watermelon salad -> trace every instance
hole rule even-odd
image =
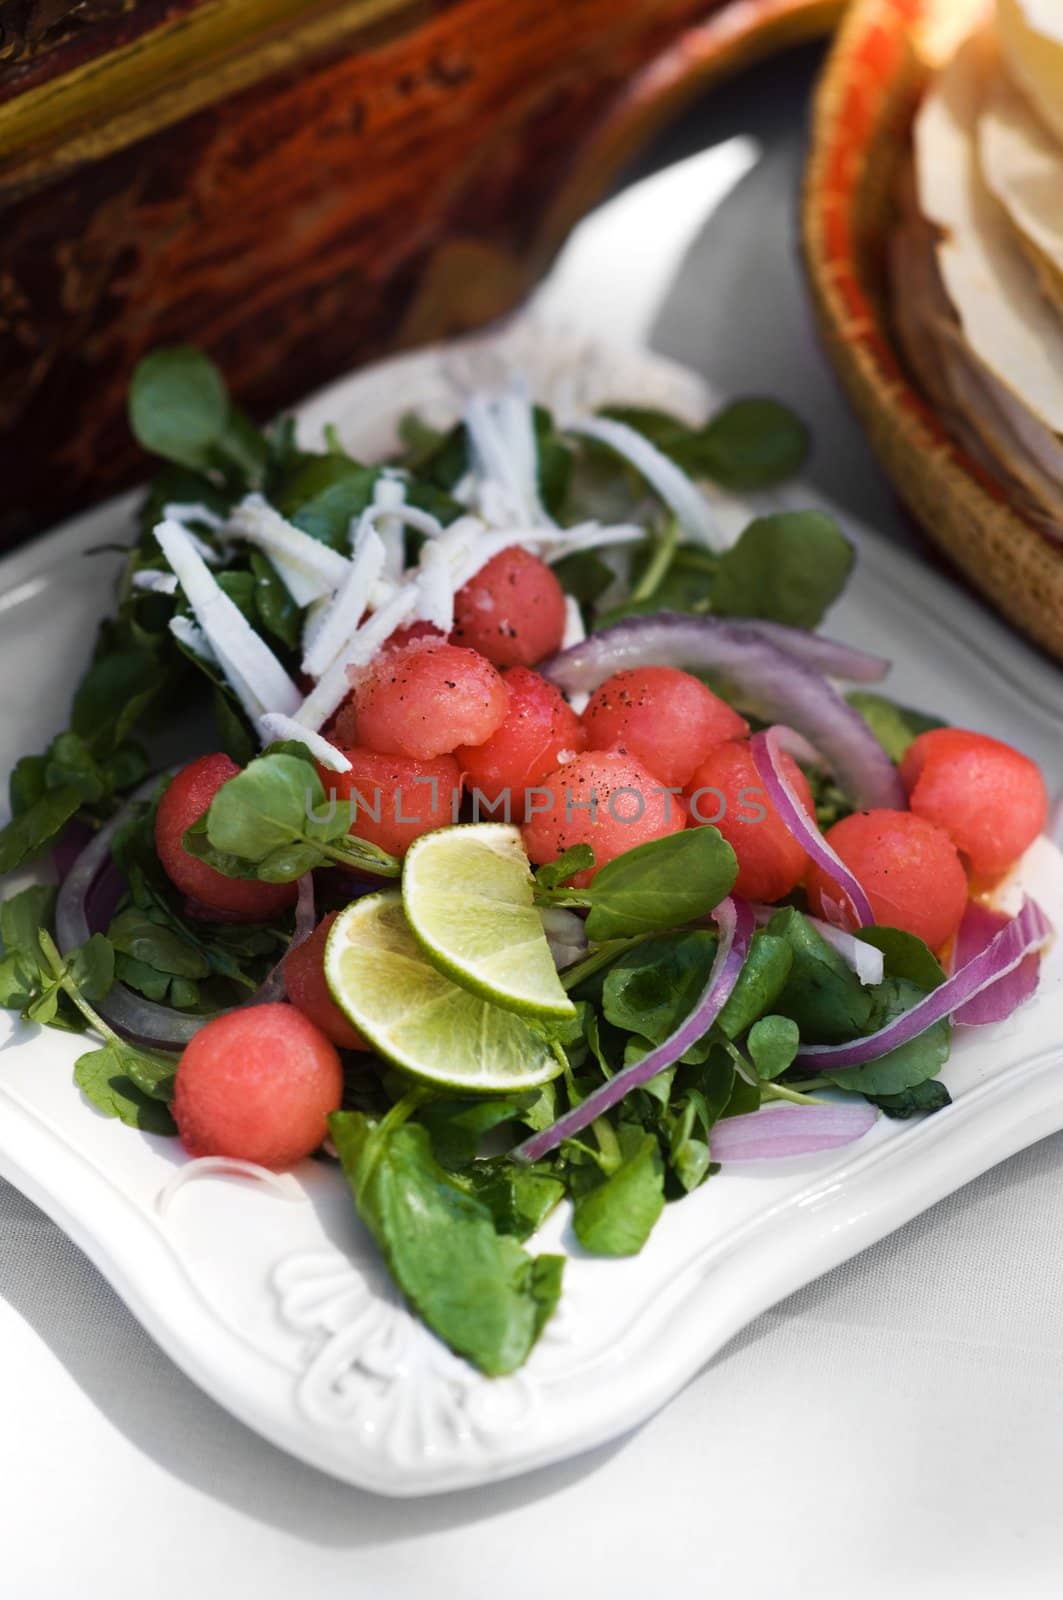
[[[736,401],[700,427],[629,403],[563,416],[532,403],[522,382],[462,394],[460,420],[442,432],[407,416],[393,460],[358,461],[333,429],[310,451],[287,420],[262,433],[231,404],[219,372],[195,349],[155,351],[135,373],[129,415],[139,442],[163,459],[65,731],[15,765],[0,872],[44,861],[0,907],[0,1002],[33,1023],[86,1032],[75,1085],[97,1112],[203,1156],[283,1169],[310,1158],[340,1164],[358,1210],[409,1305],[448,1346],[492,1376],[523,1363],[560,1296],[564,1259],[527,1245],[551,1211],[570,1203],[573,1248],[610,1257],[640,1251],[662,1211],[734,1163],[794,1157],[858,1142],[878,1119],[936,1114],[950,1102],[940,1075],[956,1033],[1004,1020],[1034,994],[1050,924],[1030,898],[1001,911],[1001,887],[1045,825],[1048,801],[1038,766],[1011,745],[895,703],[880,689],[890,663],[817,630],[850,575],[855,553],[835,521],[816,510],[761,514],[734,536],[733,497],[772,487],[798,470],[808,442],[799,420],[771,400]]]

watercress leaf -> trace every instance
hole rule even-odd
[[[754,935],[738,979],[717,1020],[716,1026],[730,1039],[736,1039],[772,1007],[785,986],[793,963],[793,951],[787,940],[759,929]]]
[[[946,1017],[908,1042],[866,1064],[835,1073],[825,1070],[823,1075],[842,1088],[870,1095],[897,1095],[935,1077],[949,1058],[952,1026]],[[875,1022],[877,1026],[882,1026],[908,1010],[924,996],[924,990],[902,978],[887,978],[878,990]]]
[[[608,970],[603,985],[603,1009],[606,1019],[615,1026],[648,1039],[654,1045],[663,1043],[687,1016],[704,989],[716,950],[716,936],[707,930],[692,930],[652,940],[623,952]]]
[[[931,991],[945,981],[946,974],[938,959],[924,942],[916,936],[906,931],[885,926],[872,926],[859,931],[856,936],[883,953],[885,971],[888,976],[906,980],[925,991]]]
[[[275,502],[281,513],[307,534],[344,553],[348,553],[350,523],[370,504],[379,469],[366,467],[346,457],[329,454],[310,458],[299,465],[293,474],[275,489]]]
[[[255,621],[262,631],[272,635],[290,650],[297,650],[300,640],[301,612],[273,565],[261,551],[253,551],[250,556],[251,575],[254,581],[254,599]]]
[[[420,1122],[427,1127],[436,1159],[448,1170],[456,1170],[468,1166],[476,1157],[483,1138],[490,1131],[520,1114],[521,1106],[502,1100],[474,1101],[459,1099],[440,1098],[429,1102],[420,1109]]]
[[[751,1028],[746,1044],[746,1048],[760,1078],[767,1081],[776,1079],[791,1066],[801,1042],[797,1025],[791,1018],[774,1015],[760,1018]]]
[[[794,475],[806,460],[809,444],[808,430],[798,416],[786,406],[771,398],[751,397],[734,401],[718,412],[698,434],[692,461],[687,464],[725,487],[736,491],[761,489],[773,486]]]
[[[575,1198],[573,1213],[573,1229],[582,1246],[595,1254],[617,1257],[637,1254],[649,1236],[664,1206],[664,1165],[656,1135],[649,1133],[642,1135],[635,1147],[605,1180]]]
[[[92,935],[84,944],[71,951],[66,961],[67,975],[91,1004],[96,1004],[106,996],[114,981],[115,956],[114,949],[109,940],[101,932]]]
[[[709,1145],[706,1141],[695,1137],[687,1137],[679,1143],[669,1158],[669,1164],[683,1192],[689,1193],[701,1185],[709,1175],[711,1164]]]
[[[889,756],[896,764],[902,760],[913,740],[920,734],[947,725],[940,719],[896,703],[884,696],[867,691],[852,691],[847,697],[849,703],[859,712]]]
[[[584,551],[567,556],[554,564],[553,569],[565,592],[582,604],[591,605],[608,590],[616,575],[603,559],[595,551]]]
[[[761,618],[800,628],[814,629],[845,587],[854,561],[854,549],[831,517],[817,511],[779,513],[758,518],[748,525],[736,544],[720,556],[712,589],[712,610],[721,615]]]
[[[157,1003],[164,1003],[168,1000],[172,976],[120,951],[116,953],[115,971],[117,979]]]
[[[940,1110],[951,1103],[951,1096],[945,1085],[938,1079],[929,1079],[899,1093],[886,1095],[865,1095],[869,1101],[883,1111],[887,1117],[903,1120]]]
[[[120,1049],[120,1064],[140,1092],[151,1100],[167,1105],[172,1101],[175,1092],[177,1061],[175,1057],[125,1045]]]
[[[310,821],[309,812],[320,814],[325,795],[315,769],[307,762],[286,754],[259,757],[218,789],[207,814],[206,835],[212,847],[223,853],[254,862],[262,861],[278,850],[312,836],[324,825]]]
[[[126,740],[131,730],[143,717],[165,684],[166,674],[155,655],[144,649],[125,649],[107,652],[94,661],[82,679],[75,694],[71,715],[71,731],[82,738],[101,756],[107,756]]]
[[[115,949],[165,974],[192,979],[206,978],[210,972],[210,965],[200,947],[182,938],[171,926],[163,926],[135,907],[127,907],[116,915],[108,929],[107,936]]]
[[[111,792],[119,793],[128,790],[141,782],[148,772],[148,760],[146,751],[138,744],[127,741],[118,746],[101,764],[106,785]]]
[[[29,1007],[40,991],[41,976],[39,968],[25,954],[11,953],[0,958],[0,1008],[24,1011]]]
[[[44,796],[46,789],[45,773],[47,766],[47,756],[43,754],[23,756],[13,767],[9,781],[9,798],[12,815],[17,817],[28,809]]]
[[[759,1084],[752,1083],[739,1072],[735,1071],[730,1095],[720,1118],[749,1114],[759,1109],[761,1102],[761,1090]]]
[[[65,784],[57,788],[48,789],[26,809],[18,813],[0,832],[0,874],[13,871],[41,853],[58,835],[83,804],[82,789],[75,785]]]
[[[330,1131],[361,1216],[375,1238],[392,1275],[410,1305],[448,1346],[491,1377],[513,1372],[526,1359],[560,1294],[562,1258],[543,1256],[533,1260],[513,1237],[497,1233],[489,1208],[453,1181],[433,1157],[427,1128],[408,1122],[394,1128],[374,1127],[362,1113],[349,1111],[330,1116]]]
[[[106,1044],[79,1057],[74,1068],[74,1081],[92,1104],[107,1117],[117,1118],[128,1125],[145,1132],[174,1136],[177,1131],[173,1117],[163,1102],[146,1094],[128,1074],[128,1054],[117,1046]]]
[[[730,891],[737,875],[737,861],[733,849],[713,826],[692,828],[637,846],[600,868],[591,886],[592,903],[586,926],[589,939],[596,942],[679,927],[709,913]]]
[[[807,1043],[835,1043],[853,1039],[864,1032],[871,1018],[874,1004],[872,992],[863,985],[842,957],[827,944],[804,916],[793,907],[785,907],[776,912],[767,926],[767,932],[786,941],[790,946],[792,958],[791,970],[785,985],[773,1002],[774,1009],[797,1023],[803,1041]]]
[[[257,863],[256,878],[269,883],[284,883],[293,882],[323,863],[324,858],[320,847],[314,840],[281,846]]]
[[[536,405],[533,411],[533,423],[536,441],[538,488],[543,507],[553,516],[559,516],[565,503],[572,472],[573,452],[557,432],[552,415],[546,408]]]
[[[592,868],[596,862],[593,848],[587,844],[579,844],[566,850],[555,861],[539,866],[534,873],[536,884],[540,889],[549,891],[555,889],[576,873]]]
[[[220,747],[238,766],[244,766],[254,757],[258,749],[258,741],[241,709],[237,705],[230,693],[219,684],[214,684],[211,705]]]
[[[223,434],[228,420],[229,406],[225,383],[216,367],[202,351],[188,345],[156,349],[138,363],[131,381],[128,404],[130,426],[136,438],[146,450],[186,467],[202,468],[210,464],[212,447]]]
[[[50,926],[56,894],[55,887],[48,885],[32,885],[6,899],[0,906],[0,941],[6,954],[18,953],[36,965],[39,960],[38,934],[41,928]]]
[[[106,784],[102,771],[85,742],[73,731],[57,735],[49,748],[44,782],[49,790],[69,786],[79,788],[83,801],[90,803],[100,800],[106,792]]]
[[[535,1233],[565,1195],[565,1187],[561,1180],[548,1173],[518,1166],[503,1156],[475,1162],[465,1170],[460,1181],[490,1211],[497,1231],[523,1241]]]

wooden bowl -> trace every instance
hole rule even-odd
[[[885,246],[893,222],[899,173],[909,153],[912,117],[929,72],[950,52],[969,12],[970,0],[856,0],[844,21],[817,92],[803,209],[803,242],[817,314],[832,359],[878,455],[900,495],[932,540],[999,611],[1052,654],[1063,660],[1063,550],[1012,509],[1006,489],[957,445],[902,367],[885,307]]]
[[[0,7],[0,547],[144,472],[125,420],[125,391],[136,360],[157,343],[196,342],[216,357],[240,402],[265,417],[328,380],[384,353],[471,329],[511,309],[546,270],[568,231],[657,128],[710,83],[769,49],[833,25],[840,0],[358,0],[89,0]]]

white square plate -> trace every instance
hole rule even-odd
[[[193,1183],[178,1176],[188,1164],[176,1142],[139,1134],[94,1112],[71,1082],[79,1041],[0,1016],[0,1171],[69,1231],[173,1359],[223,1405],[275,1443],[344,1480],[391,1495],[416,1495],[489,1481],[566,1457],[627,1431],[673,1395],[740,1327],[787,1294],[889,1232],[996,1162],[1063,1125],[1063,950],[1056,943],[1045,962],[1039,996],[1007,1025],[961,1033],[944,1075],[955,1104],[918,1124],[881,1121],[854,1149],[726,1173],[666,1211],[642,1255],[626,1262],[582,1257],[560,1210],[535,1243],[570,1255],[562,1304],[524,1370],[509,1379],[488,1380],[452,1355],[406,1312],[386,1279],[338,1172],[315,1162],[268,1183],[193,1167]],[[945,580],[867,532],[855,532],[861,556],[849,591],[830,618],[829,631],[897,662],[886,689],[899,699],[1013,741],[1041,762],[1053,791],[1063,788],[1063,679]],[[300,409],[300,431],[310,441],[332,420],[354,452],[370,459],[393,447],[398,416],[412,408],[439,422],[453,417],[462,379],[492,377],[518,365],[542,398],[560,403],[630,400],[700,418],[711,402],[699,379],[645,352],[606,350],[523,323],[490,340],[413,354],[346,379]],[[0,745],[8,766],[64,725],[72,686],[86,661],[97,619],[109,609],[117,558],[88,551],[129,536],[130,496],[94,511],[0,563]],[[1063,927],[1063,858],[1045,842],[1031,850],[1020,876],[1057,924]],[[721,496],[719,514],[740,524],[747,510]],[[809,505],[810,496],[790,491],[786,502]]]

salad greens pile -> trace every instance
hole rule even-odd
[[[910,934],[871,928],[857,936],[883,954],[882,981],[867,984],[807,918],[799,891],[758,927],[736,986],[712,1027],[675,1063],[543,1160],[518,1165],[507,1153],[675,1032],[698,998],[719,945],[706,916],[730,893],[738,867],[731,847],[708,825],[640,846],[604,866],[586,890],[568,881],[594,861],[585,845],[535,873],[536,904],[586,911],[587,952],[561,972],[575,1015],[548,1028],[561,1070],[543,1089],[501,1100],[430,1093],[371,1055],[348,1054],[345,1108],[332,1118],[332,1139],[358,1208],[405,1297],[442,1339],[489,1375],[510,1372],[526,1358],[560,1294],[563,1259],[523,1247],[565,1196],[580,1247],[599,1256],[627,1256],[641,1250],[667,1203],[695,1190],[715,1173],[710,1135],[719,1122],[775,1101],[805,1104],[822,1088],[862,1096],[893,1117],[910,1117],[948,1103],[937,1076],[950,1051],[947,1019],[866,1066],[813,1078],[793,1066],[799,1047],[866,1037],[945,979],[931,950]],[[329,803],[308,749],[290,740],[261,751],[256,731],[218,666],[169,625],[191,612],[152,532],[167,506],[177,506],[210,559],[219,586],[295,677],[304,615],[266,554],[225,538],[224,518],[247,493],[256,492],[310,538],[346,553],[351,524],[370,503],[384,467],[355,460],[332,432],[322,452],[302,448],[288,419],[263,432],[231,403],[219,372],[195,349],[158,350],[136,370],[128,413],[138,441],[166,463],[141,507],[139,535],[126,554],[115,613],[102,624],[65,731],[13,769],[10,822],[0,832],[0,873],[23,868],[82,828],[89,836],[122,812],[112,848],[112,903],[97,911],[98,932],[62,955],[51,935],[55,890],[35,882],[0,906],[0,1002],[31,1022],[94,1033],[97,1042],[75,1064],[76,1084],[99,1111],[149,1133],[171,1133],[175,1055],[121,1036],[103,1014],[115,983],[186,1018],[207,1018],[255,995],[290,943],[293,913],[254,926],[191,915],[157,861],[153,819],[167,780],[128,801],[158,766],[159,731],[186,726],[188,755],[221,747],[244,769],[185,837],[185,848],[224,874],[282,884],[337,865],[373,880],[397,876],[400,863],[350,833],[350,812]],[[591,633],[626,616],[665,611],[816,627],[848,580],[854,551],[833,520],[817,511],[762,514],[722,553],[690,540],[646,480],[597,440],[568,435],[543,406],[534,408],[540,501],[562,527],[596,516],[641,521],[646,537],[622,550],[578,550],[554,568]],[[742,493],[771,487],[802,465],[808,442],[798,419],[774,401],[739,400],[698,429],[655,410],[606,407],[685,471]],[[471,455],[464,424],[441,433],[407,417],[399,459],[408,503],[449,524],[465,511],[457,494]],[[862,691],[849,697],[893,760],[934,720]],[[824,825],[850,809],[826,770],[806,769]],[[328,870],[319,874],[319,908],[350,898]],[[420,537],[407,529],[408,560]]]

